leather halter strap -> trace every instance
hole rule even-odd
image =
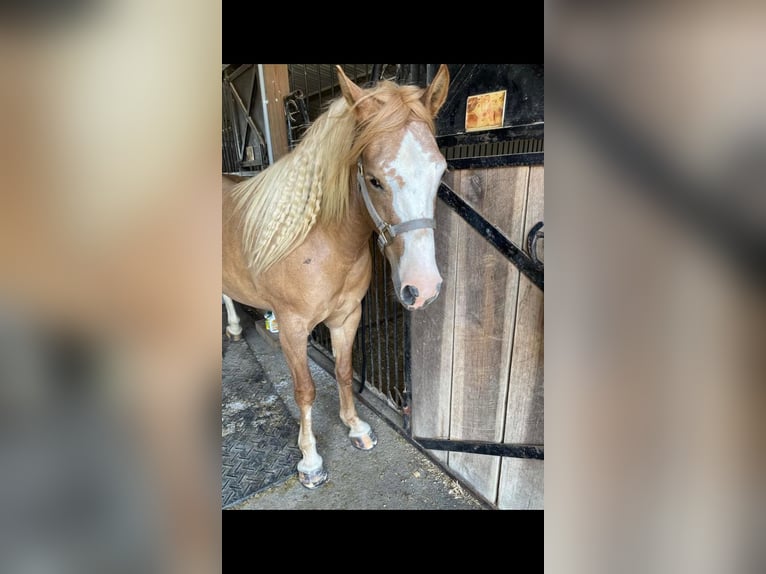
[[[393,225],[389,224],[382,219],[373,205],[370,198],[364,175],[362,164],[359,161],[357,176],[361,194],[368,212],[374,223],[378,232],[378,245],[381,251],[391,244],[396,236],[409,231],[425,228],[435,228],[435,220],[432,218],[425,218],[415,219]]]

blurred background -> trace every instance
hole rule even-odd
[[[6,9],[0,29],[0,511],[0,572],[208,572],[220,569],[220,405],[220,203],[218,195],[221,43],[220,6],[197,2],[111,1],[32,4]],[[761,572],[764,568],[764,343],[764,267],[766,132],[765,7],[755,2],[549,3],[545,7],[547,146],[546,227],[548,273],[546,311],[546,564],[551,572]]]
[[[546,222],[548,267],[546,313],[546,566],[553,572],[763,572],[764,564],[763,380],[764,330],[763,279],[766,231],[766,82],[764,75],[766,9],[762,3],[732,2],[569,3],[547,2],[545,24],[547,141]]]
[[[217,178],[220,161],[220,4],[177,0],[4,3],[0,20],[0,467],[0,571],[12,573],[75,572],[214,572],[220,569],[220,201]]]

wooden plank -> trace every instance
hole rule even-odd
[[[504,442],[534,444],[542,444],[544,440],[543,353],[544,294],[525,277],[521,276],[520,281],[512,359],[509,381],[509,391],[505,427]],[[543,167],[536,166],[531,169],[524,233],[525,236],[536,223],[543,220]]]
[[[457,261],[457,247],[461,230],[461,219],[441,201],[437,200],[435,213],[436,225],[435,235],[437,263],[443,282],[439,297],[425,309],[411,314],[411,367],[412,395],[412,428],[414,436],[434,438],[449,438],[450,407],[452,380],[452,361]],[[446,173],[443,179],[453,189],[459,185],[459,178],[454,178],[454,173]],[[447,452],[431,450],[432,455],[447,464]]]
[[[268,104],[267,109],[273,158],[275,162],[288,152],[287,130],[284,109],[284,97],[289,94],[288,68],[286,64],[262,64],[264,78],[265,96]]]
[[[477,233],[465,225],[458,248],[457,280],[453,361],[453,378],[450,439],[502,441],[515,316],[519,271]],[[521,243],[528,182],[529,166],[478,170],[465,170],[459,174],[461,193],[486,217],[491,213],[492,219],[517,245]],[[500,467],[500,458],[492,456],[458,453],[449,453],[449,466],[489,501],[496,502]]]
[[[499,494],[497,505],[498,509],[519,510],[531,509],[540,510],[544,509],[544,461],[527,459],[507,458],[503,457]]]
[[[544,381],[543,370],[544,348],[544,294],[521,275],[520,280],[512,358],[510,373],[504,437],[504,443],[544,444]],[[531,461],[503,458],[498,500],[498,508],[542,508],[543,464],[539,461]],[[525,236],[538,221],[544,220],[544,170],[542,166],[531,167],[524,231]]]
[[[484,196],[487,186],[482,184],[482,180],[488,175],[492,182],[496,182],[499,187],[490,193],[509,199],[518,185],[525,185],[529,174],[529,167],[523,166],[511,166],[500,168],[490,168],[467,170],[458,170],[454,172],[468,176],[468,185],[462,185],[458,190],[453,187],[453,191],[484,217],[490,223],[498,229],[518,246],[522,246],[516,239],[521,237],[518,231],[524,220],[517,223],[513,220],[507,218],[505,212],[486,208],[484,202]]]

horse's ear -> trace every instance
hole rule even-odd
[[[349,106],[353,107],[362,96],[363,94],[363,90],[346,76],[340,65],[336,65],[337,74],[341,91],[345,99]]]
[[[425,91],[423,95],[423,103],[432,116],[435,117],[445,101],[447,96],[450,78],[448,69],[446,64],[441,64],[439,70],[431,83]]]

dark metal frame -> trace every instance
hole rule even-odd
[[[494,156],[486,156],[446,159],[447,163],[450,168],[460,170],[464,169],[487,168],[518,166],[526,165],[543,164],[544,157],[544,153],[530,153],[528,154],[518,154]]]
[[[228,138],[225,134],[223,144],[224,156],[224,171],[228,173],[236,173],[242,175],[253,175],[259,170],[265,169],[269,165],[267,143],[261,130],[252,117],[253,107],[256,102],[256,93],[258,72],[255,66],[251,65],[242,65],[230,72],[225,69],[222,74],[223,102],[226,107],[224,111],[224,133],[228,127],[232,132]],[[249,70],[252,75],[247,91],[248,103],[247,106],[234,84],[234,80]],[[245,160],[245,152],[252,135],[255,139],[258,146],[258,159],[252,160]],[[244,133],[240,134],[240,116],[246,121]]]
[[[438,197],[496,249],[511,262],[534,284],[544,291],[544,269],[539,260],[534,260],[521,249],[511,242],[503,233],[490,223],[452,190],[449,186],[442,182],[438,191]]]
[[[544,449],[542,445],[532,445],[501,443],[447,439],[437,439],[421,437],[412,437],[413,440],[419,443],[422,447],[426,449],[489,455],[516,458],[524,458],[544,460]]]
[[[544,125],[539,123],[525,125],[513,126],[483,131],[461,133],[459,134],[441,135],[436,137],[437,144],[440,148],[459,145],[480,144],[486,144],[507,141],[517,139],[540,139],[544,137]],[[533,163],[543,163],[541,161]]]
[[[301,90],[294,90],[284,98],[284,104],[287,128],[288,148],[291,152],[296,147],[311,124],[308,110],[304,94]]]

